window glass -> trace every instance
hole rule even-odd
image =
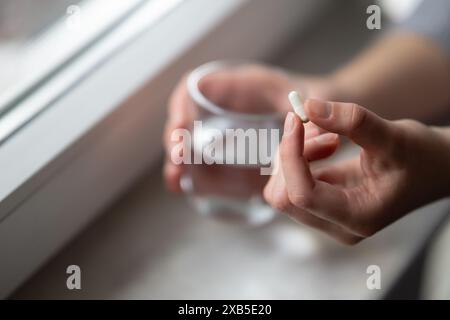
[[[143,0],[43,0],[0,0],[0,116],[12,108],[18,101],[41,85],[45,83],[45,79],[49,77],[97,39],[112,29],[125,16],[137,7]]]

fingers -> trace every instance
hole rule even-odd
[[[174,90],[169,100],[168,113],[168,118],[165,126],[164,135],[164,145],[166,152],[166,157],[163,172],[165,182],[168,189],[173,192],[181,192],[180,179],[183,172],[183,166],[174,164],[171,160],[170,156],[172,148],[179,142],[177,141],[173,141],[172,134],[176,129],[187,128],[192,118],[192,111],[194,108],[190,106],[191,100],[188,95],[186,84],[186,74],[182,79]]]
[[[327,131],[319,127],[310,121],[308,123],[304,124],[305,132],[305,140],[309,140],[308,139],[322,134],[327,132]]]
[[[165,183],[168,190],[175,193],[179,193],[183,191],[182,190],[180,185],[181,175],[182,177],[183,170],[182,166],[173,164],[170,159],[169,159],[165,162],[163,171],[164,179]]]
[[[227,110],[233,110],[238,112],[255,113],[267,112],[271,113],[277,110],[280,112],[286,110],[284,104],[279,102],[285,102],[285,98],[288,92],[288,88],[292,86],[291,79],[283,74],[268,67],[257,65],[248,64],[240,66],[231,66],[206,76],[199,83],[200,91],[204,93],[211,101],[219,105],[227,106]]]
[[[279,149],[281,166],[285,181],[286,189],[290,203],[296,207],[310,212],[317,217],[346,228],[352,218],[352,211],[346,194],[342,189],[322,181],[314,179],[309,167],[309,164],[303,153],[304,137],[304,128],[299,118],[290,112],[286,118],[284,134]]]
[[[280,155],[283,172],[285,177],[288,190],[295,190],[299,192],[299,194],[308,194],[315,184],[310,171],[309,164],[303,153],[304,151],[304,127],[300,119],[291,112],[289,112],[286,117],[283,136],[280,146]]]
[[[336,151],[339,146],[340,141],[338,135],[333,133],[327,133],[322,129],[318,127],[311,122],[309,122],[304,125],[305,133],[305,143],[304,152],[305,158],[309,161],[313,161],[320,160],[326,158],[330,156]]]
[[[264,190],[264,197],[268,203],[278,211],[286,213],[293,219],[298,222],[323,232],[341,243],[350,245],[360,242],[363,238],[347,232],[339,226],[317,217],[309,212],[300,208],[295,207],[291,202],[287,193],[287,191],[284,176],[280,169],[276,174],[271,177]]]
[[[305,105],[305,110],[310,120],[317,125],[325,130],[347,136],[357,144],[366,150],[377,152],[386,150],[386,147],[390,140],[389,138],[391,127],[388,122],[366,109],[356,104],[351,103],[331,102],[309,99]]]
[[[319,135],[305,140],[304,157],[309,161],[314,161],[326,158],[330,156],[335,152],[339,145],[339,135],[332,133],[324,133],[326,134]]]
[[[333,165],[330,165],[315,169],[313,173],[314,178],[318,180],[323,181],[335,185],[339,185],[343,187],[350,188],[354,187],[360,184],[361,180],[363,178],[362,173],[360,169],[360,162],[358,157],[345,160]]]
[[[323,159],[328,157],[332,155],[337,149],[339,145],[339,136],[336,134],[328,133],[324,130],[311,122],[307,122],[309,123],[304,124],[305,133],[304,137],[305,141],[304,153],[305,157],[308,161],[314,161]]]
[[[186,75],[178,84],[169,100],[169,106],[168,119],[166,123],[164,137],[164,144],[167,155],[164,168],[164,179],[169,190],[173,192],[181,192],[180,179],[184,169],[183,165],[176,165],[170,160],[171,149],[179,142],[172,139],[172,134],[176,129],[188,127],[192,121],[195,108],[189,96],[186,85]],[[333,134],[322,134],[324,130],[309,122],[305,127],[307,128],[306,133],[305,156],[307,160],[312,161],[323,159],[333,154],[336,150],[339,144],[339,139],[337,135]],[[216,90],[215,87],[227,87],[222,81],[211,81],[211,83],[205,81],[205,86],[208,85],[208,90],[212,91]],[[213,84],[221,84],[214,87]]]
[[[177,85],[169,99],[168,116],[165,128],[164,137],[164,143],[167,149],[172,145],[171,137],[173,130],[180,128],[187,128],[193,116],[192,111],[193,113],[194,108],[189,105],[193,103],[189,96],[186,85],[186,81],[187,75],[185,75]]]

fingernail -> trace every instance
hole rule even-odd
[[[294,130],[295,124],[295,116],[292,112],[288,112],[287,116],[286,117],[284,128],[284,132],[283,135],[289,135]]]
[[[314,138],[314,140],[321,144],[325,144],[335,140],[337,137],[337,135],[332,133],[327,133],[320,135]]]
[[[329,117],[331,114],[331,104],[332,103],[319,100],[314,100],[314,102],[313,106],[310,110],[314,117],[325,119]]]

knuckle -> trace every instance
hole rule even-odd
[[[271,204],[271,185],[270,187],[271,182],[269,181],[266,185],[263,190],[263,197],[267,203]]]
[[[291,157],[292,152],[291,150],[286,143],[286,141],[282,141],[279,147],[279,155],[281,159],[289,159],[287,158]]]
[[[357,104],[353,103],[352,103],[350,107],[351,108],[350,117],[350,123],[349,128],[350,132],[356,132],[364,125],[367,115],[366,110]]]
[[[311,208],[312,206],[312,198],[309,194],[305,194],[289,193],[288,196],[289,200],[295,207],[304,208]]]
[[[414,126],[418,125],[420,123],[415,120],[406,118],[402,119],[394,121],[394,123],[398,124],[398,125],[407,127]]]
[[[401,165],[407,162],[407,158],[411,155],[407,152],[410,148],[409,138],[407,133],[401,129],[395,131],[390,143],[386,149],[386,151],[392,163],[395,163]]]
[[[394,123],[398,125],[394,126],[398,129],[394,132],[396,132],[396,136],[399,137],[401,141],[415,140],[419,139],[424,136],[424,133],[426,133],[428,127],[425,125],[415,120],[409,119],[403,119],[401,120],[395,121]],[[408,136],[409,138],[414,137],[414,139],[408,139],[407,140]]]
[[[404,119],[393,122],[396,124],[393,128],[392,133],[392,137],[389,150],[389,154],[392,160],[399,165],[403,165],[409,163],[415,163],[420,160],[421,152],[410,152],[417,149],[420,145],[426,144],[428,143],[422,140],[427,136],[426,132],[427,128],[426,126],[417,121],[409,119]]]
[[[268,201],[271,206],[278,211],[282,212],[286,212],[288,211],[290,206],[290,202],[288,198],[285,193],[281,193],[270,197],[270,200]]]

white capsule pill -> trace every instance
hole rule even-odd
[[[298,92],[294,91],[291,91],[288,96],[288,98],[295,112],[300,118],[303,123],[307,123],[309,120],[304,110],[302,100]]]

